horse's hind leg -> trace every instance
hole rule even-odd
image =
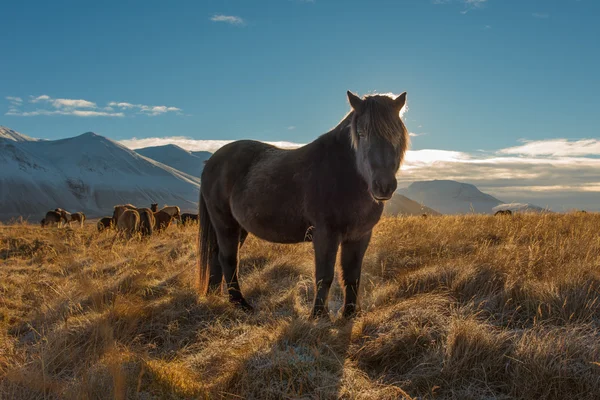
[[[313,244],[315,252],[315,273],[316,283],[315,298],[312,313],[312,317],[328,316],[328,310],[327,303],[330,287],[333,281],[334,275],[336,258],[339,245],[340,242],[337,235],[316,229],[313,238]]]
[[[233,216],[228,211],[209,209],[210,218],[217,237],[218,249],[218,263],[222,269],[223,277],[227,286],[228,295],[231,302],[241,307],[246,310],[252,310],[251,306],[244,298],[241,292],[238,280],[238,255],[242,229]]]

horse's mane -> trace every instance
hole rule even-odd
[[[401,114],[395,108],[394,99],[387,95],[367,95],[364,99],[362,105],[361,115],[365,116],[364,123],[365,135],[369,136],[373,134],[391,143],[395,146],[405,149],[408,147],[409,137],[407,130],[401,119],[396,117],[396,113]],[[353,148],[357,148],[358,135],[356,131],[356,119],[357,115],[355,111],[351,111],[342,121],[347,126],[346,120],[349,120],[351,139]]]

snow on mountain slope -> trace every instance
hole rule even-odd
[[[19,142],[30,141],[38,141],[38,140],[22,134],[6,127],[2,126],[0,126],[0,139],[7,139]]]
[[[93,133],[87,133],[73,138],[51,141],[17,141],[0,137],[0,202],[1,206],[0,219],[5,220],[17,216],[41,218],[46,211],[58,207],[73,211],[83,211],[91,216],[110,215],[115,204],[126,203],[148,206],[152,203],[179,205],[183,210],[195,211],[197,206],[199,179],[143,156],[115,142]]]
[[[410,199],[405,196],[395,193],[390,200],[385,203],[384,210],[384,215],[394,216],[401,215],[420,215],[424,214],[433,215],[440,215],[440,213],[426,206],[422,205],[417,202]]]
[[[204,165],[204,161],[208,159],[212,154],[208,152],[198,151],[200,152],[190,152],[176,145],[168,145],[142,148],[135,150],[137,153],[195,177],[199,178]]]
[[[504,202],[482,192],[473,185],[449,180],[434,180],[432,181],[422,181],[414,182],[406,188],[399,189],[397,192],[444,214],[463,214],[473,212],[491,214],[494,208]]]
[[[498,211],[505,210],[509,210],[514,213],[533,212],[544,212],[548,211],[548,210],[532,204],[528,203],[508,203],[506,204],[501,204],[493,208],[492,211],[494,213]]]

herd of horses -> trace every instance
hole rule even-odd
[[[113,215],[100,218],[97,224],[98,231],[103,231],[107,229],[113,229],[129,238],[138,233],[144,236],[149,236],[158,231],[161,231],[169,227],[174,220],[183,225],[191,222],[198,221],[198,215],[190,213],[181,213],[179,206],[166,206],[159,210],[157,203],[153,203],[150,208],[142,207],[137,207],[131,204],[115,205]],[[48,211],[45,216],[41,221],[41,226],[44,227],[53,225],[62,226],[70,225],[74,222],[78,222],[82,227],[86,219],[85,213],[81,212],[71,213],[61,208],[57,208],[54,210]]]

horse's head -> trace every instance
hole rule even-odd
[[[377,200],[381,201],[390,199],[397,187],[396,175],[401,163],[408,144],[408,133],[400,117],[400,112],[406,103],[406,91],[395,98],[383,95],[366,96],[363,100],[348,90],[348,98],[354,112],[351,124],[351,134],[352,144],[356,153],[356,159],[358,171],[367,183],[371,194]]]
[[[158,210],[158,203],[152,203],[151,206],[151,211],[153,212],[157,212]]]

